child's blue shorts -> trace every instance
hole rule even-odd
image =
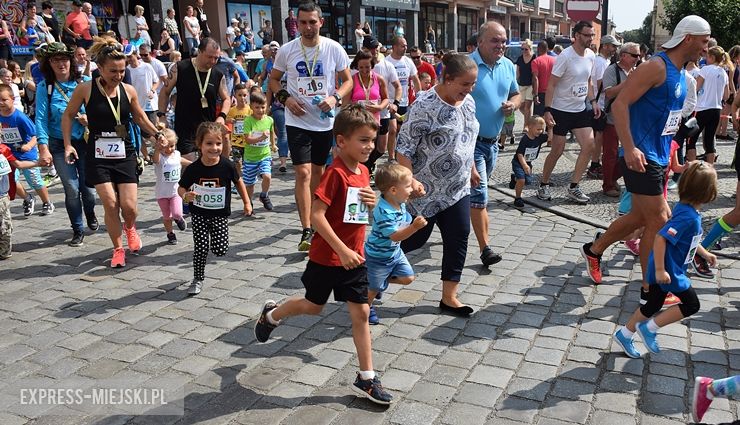
[[[413,276],[414,272],[404,253],[401,249],[397,249],[391,259],[385,259],[375,258],[366,255],[366,262],[368,282],[368,289],[377,292],[384,292],[388,287],[390,277],[402,277]]]

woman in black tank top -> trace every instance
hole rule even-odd
[[[165,143],[164,137],[149,120],[138,102],[135,90],[132,86],[122,83],[126,67],[126,61],[121,45],[111,39],[97,42],[89,49],[100,70],[100,77],[78,85],[74,91],[62,118],[62,130],[65,148],[65,158],[70,164],[80,157],[71,143],[72,122],[84,102],[86,109],[90,132],[86,151],[85,182],[89,187],[95,187],[105,211],[105,224],[114,247],[111,267],[124,267],[125,263],[120,216],[124,219],[123,230],[126,234],[129,251],[137,252],[141,249],[142,243],[135,226],[137,211],[137,155],[129,134],[129,126],[134,122],[146,132],[157,135],[159,143]]]

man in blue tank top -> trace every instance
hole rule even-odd
[[[699,16],[691,15],[682,19],[676,27],[670,40],[662,45],[664,50],[637,68],[628,77],[622,90],[612,105],[615,126],[623,149],[623,155],[620,160],[626,188],[632,195],[632,208],[630,212],[614,221],[604,234],[581,248],[591,279],[597,284],[601,282],[601,254],[612,244],[625,238],[636,229],[644,226],[640,247],[640,258],[643,274],[647,269],[648,257],[652,249],[655,236],[669,218],[670,209],[662,194],[665,181],[665,170],[669,163],[670,143],[680,124],[682,107],[686,94],[686,82],[682,68],[684,63],[697,60],[706,53],[711,31],[709,23]],[[643,275],[643,289],[648,290]],[[640,300],[646,299],[644,291]]]

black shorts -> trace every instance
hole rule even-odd
[[[325,305],[333,291],[335,301],[356,303],[363,304],[368,302],[367,294],[368,288],[367,270],[365,265],[347,271],[342,266],[325,266],[309,260],[301,279],[306,290],[305,297],[308,301],[318,305]]]
[[[533,111],[534,115],[543,116],[544,116],[545,110],[545,97],[546,93],[538,93],[537,96],[538,101],[539,99],[539,103],[534,103],[533,107]]]
[[[599,119],[593,117],[593,111],[588,111],[591,113],[592,117],[592,121],[591,126],[594,132],[603,132],[605,129],[607,122],[607,118],[606,114],[605,114],[602,109],[602,112]]]
[[[317,131],[307,130],[293,126],[286,126],[286,130],[291,158],[293,164],[298,165],[310,163],[315,165],[322,166],[326,164],[333,140],[333,134],[332,130],[322,131]]]
[[[194,140],[190,140],[186,138],[180,137],[178,136],[177,149],[181,155],[186,155],[196,151],[197,149]]]
[[[660,165],[654,162],[650,161],[645,166],[645,172],[641,173],[628,169],[624,157],[619,157],[619,164],[622,171],[626,189],[633,194],[645,195],[650,196],[663,195],[664,191],[666,172],[666,167]]]
[[[87,157],[85,163],[85,184],[89,187],[94,187],[99,184],[106,183],[112,183],[116,184],[125,183],[138,183],[139,179],[136,171],[137,165],[137,156],[132,152],[126,159],[96,159],[93,157]]]
[[[381,118],[377,135],[382,136],[388,134],[389,130],[389,126],[390,118],[383,118],[382,120]]]
[[[590,128],[592,125],[592,111],[585,109],[580,112],[567,112],[551,109],[551,113],[556,123],[553,130],[554,134],[560,136],[566,136],[570,130],[582,128]]]

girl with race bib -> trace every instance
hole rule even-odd
[[[239,194],[244,203],[244,215],[251,215],[252,209],[241,175],[232,162],[222,156],[224,141],[224,131],[222,125],[212,122],[203,122],[196,131],[195,144],[200,153],[200,157],[186,168],[179,182],[178,194],[189,204],[194,243],[193,261],[194,265],[194,278],[188,292],[191,296],[200,294],[205,277],[204,272],[209,249],[218,257],[224,256],[228,250],[228,218],[231,213],[231,184],[235,184]]]
[[[156,174],[155,195],[162,213],[163,224],[167,233],[168,244],[177,244],[177,238],[173,230],[172,222],[175,222],[180,231],[184,231],[187,225],[183,217],[182,200],[178,193],[178,183],[180,179],[182,169],[192,162],[182,157],[176,149],[177,136],[172,129],[163,130],[165,141],[158,144],[152,158]]]

